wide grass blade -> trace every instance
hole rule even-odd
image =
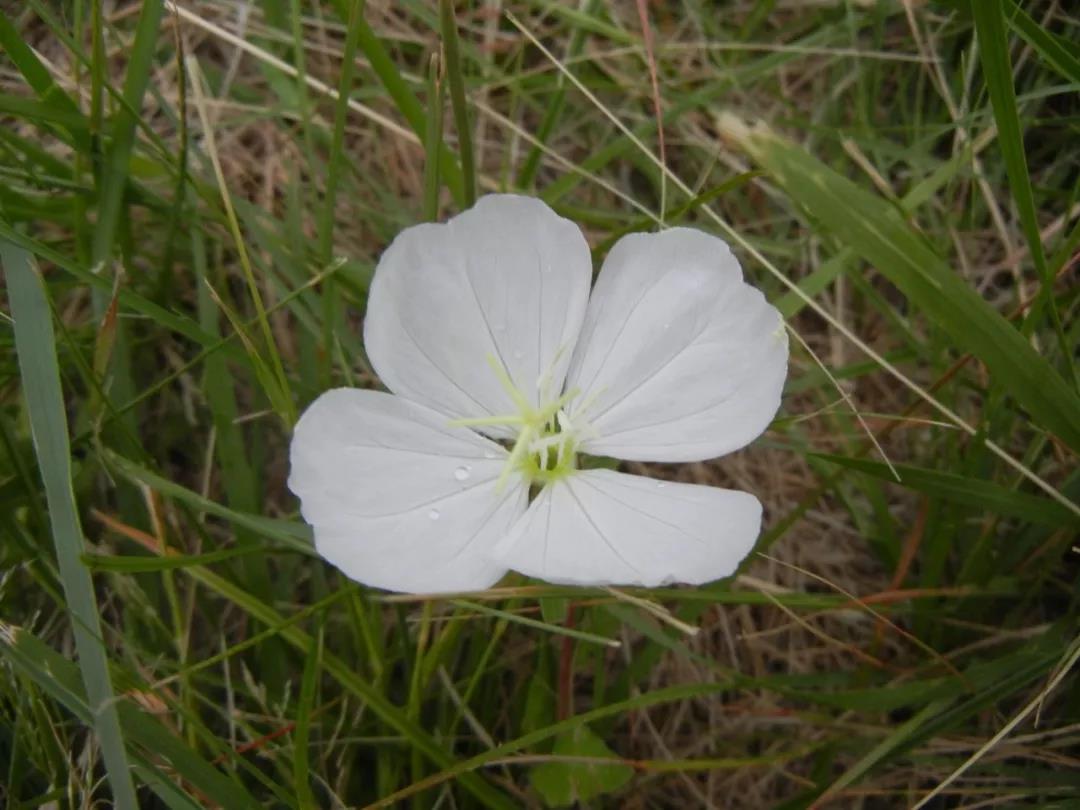
[[[77,649],[81,676],[92,710],[92,723],[98,735],[116,807],[135,809],[136,801],[102,638],[102,625],[91,578],[81,559],[85,549],[73,488],[67,423],[50,308],[44,282],[29,253],[7,242],[0,240],[0,254],[14,322],[15,344],[39,468],[44,482],[52,533]]]
[[[1080,517],[1053,500],[1012,490],[991,482],[947,472],[899,464],[892,465],[899,477],[898,481],[888,465],[868,460],[823,454],[810,454],[832,463],[936,497],[962,504],[984,511],[1051,526],[1078,525]]]
[[[914,307],[922,312],[959,347],[981,359],[998,382],[1029,411],[1041,426],[1052,432],[1073,449],[1080,453],[1080,397],[1012,325],[945,263],[938,253],[904,223],[890,204],[838,174],[803,149],[767,130],[750,130],[740,138],[741,144],[775,179],[793,200],[805,208],[823,227],[873,265],[906,295]]]

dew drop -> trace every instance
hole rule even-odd
[[[460,466],[455,469],[454,474],[454,478],[458,481],[465,481],[469,478],[470,474],[469,468],[466,466]]]
[[[436,521],[440,518],[440,514],[439,510],[435,509],[431,509],[428,514],[428,516],[432,521]]]
[[[491,460],[497,458],[497,454],[494,452],[486,449],[483,453],[483,458]]]
[[[657,489],[662,489],[666,487],[668,485],[664,482],[656,482],[658,483],[656,485]]]

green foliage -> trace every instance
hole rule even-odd
[[[879,462],[820,454],[814,456],[875,477],[881,480],[894,482],[901,486],[971,507],[979,513],[989,512],[1017,518],[1033,523],[1059,527],[1076,526],[1080,521],[1080,516],[1051,499],[1015,491],[974,477],[898,464],[890,466]]]
[[[415,0],[390,6],[353,0],[246,4],[29,2],[0,11],[0,784],[10,806],[270,807],[390,806],[484,808],[559,806],[910,806],[946,782],[941,807],[994,803],[1066,807],[1080,787],[1067,753],[1077,745],[1076,659],[1080,406],[1073,368],[1080,337],[1076,152],[1079,27],[1060,4],[987,0],[908,15],[903,4],[650,4],[662,120],[656,121],[643,34],[632,4],[515,2],[500,5],[560,62],[558,67],[489,4]],[[349,583],[322,561],[286,487],[289,428],[298,412],[326,387],[375,384],[358,330],[376,258],[403,226],[457,213],[474,195],[497,189],[537,194],[585,227],[597,264],[622,234],[676,224],[737,233],[744,272],[777,305],[816,358],[794,342],[784,409],[766,436],[736,459],[658,470],[663,475],[754,490],[767,506],[763,539],[738,578],[694,588],[578,589],[507,578],[498,590],[438,601],[382,594]],[[658,123],[668,143],[668,179],[655,159]],[[717,124],[735,116],[764,123],[738,132]],[[878,357],[863,356],[837,329],[857,334]]]
[[[634,769],[618,760],[609,747],[586,726],[582,725],[556,738],[552,752],[553,761],[541,764],[532,771],[531,782],[549,807],[568,807],[577,802],[588,802],[603,794],[616,791],[631,779]],[[613,760],[610,765],[602,760]]]
[[[970,285],[956,274],[926,241],[908,227],[887,202],[862,189],[793,144],[767,133],[751,133],[741,143],[763,166],[767,167],[786,192],[805,209],[826,231],[856,251],[902,291],[916,308],[928,315],[934,326],[949,336],[956,346],[979,357],[1005,388],[1047,428],[1080,453],[1080,396],[1024,338],[982,299]]]
[[[7,242],[0,242],[0,253],[15,329],[15,344],[38,465],[43,481],[52,537],[80,662],[82,682],[91,710],[87,716],[98,735],[108,771],[114,799],[118,807],[135,809],[135,796],[130,779],[124,741],[116,711],[99,616],[91,579],[80,558],[85,544],[72,491],[70,449],[49,301],[39,270],[25,251]]]

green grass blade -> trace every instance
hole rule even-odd
[[[400,69],[391,57],[375,32],[361,14],[357,22],[357,35],[360,48],[370,63],[371,67],[404,118],[423,143],[426,132],[426,119],[425,110],[401,75]],[[464,183],[461,169],[451,152],[444,147],[442,158],[442,170],[444,180],[458,204],[464,203]],[[344,21],[349,18],[348,0],[334,0],[333,4],[340,19]]]
[[[765,167],[791,198],[805,208],[824,227],[878,269],[959,348],[980,357],[997,380],[1046,429],[1054,433],[1073,449],[1080,452],[1080,397],[1010,323],[977,294],[921,237],[899,218],[891,205],[838,174],[796,145],[768,131],[753,130],[741,139],[742,145]]]
[[[175,152],[150,123],[141,117],[142,103],[134,107],[123,94],[123,88],[118,89],[106,80],[104,70],[100,69],[100,79],[95,75],[99,70],[93,54],[89,56],[82,52],[82,42],[71,35],[65,22],[51,12],[46,0],[26,0],[26,3],[49,29],[52,35],[67,48],[72,58],[91,73],[95,86],[91,88],[91,93],[99,92],[103,95],[108,95],[117,107],[126,111],[145,138],[147,144],[153,147],[153,154],[159,159],[161,167],[171,172]],[[146,193],[147,189],[136,184],[135,179],[129,173],[127,193]],[[95,120],[88,120],[88,127],[95,136],[100,135],[100,128]],[[96,143],[82,151],[92,150],[96,161],[98,157],[98,147]],[[153,92],[155,88],[152,84],[147,87]]]
[[[673,227],[701,207],[710,203],[726,194],[739,189],[761,174],[753,171],[736,174],[715,187],[702,192],[669,211],[664,220],[666,227]],[[640,217],[616,230],[599,242],[593,250],[594,257],[603,256],[623,236],[630,233],[651,231],[655,226],[655,221],[649,217]]]
[[[473,757],[459,760],[450,767],[378,801],[371,807],[393,807],[400,800],[450,779],[459,778],[518,751],[524,750],[564,733],[571,732],[577,727],[636,710],[678,701],[711,695],[731,688],[731,684],[724,682],[707,682],[662,688],[593,709],[525,734]]]
[[[692,111],[713,105],[730,93],[733,87],[738,87],[740,82],[747,82],[764,75],[775,75],[794,58],[791,52],[782,51],[767,55],[727,75],[723,75],[673,102],[664,109],[661,120],[665,128],[671,127]],[[617,159],[627,159],[637,149],[632,138],[623,133],[618,133],[580,163],[580,168],[597,174]],[[583,182],[583,174],[570,171],[547,185],[539,195],[547,202],[553,204],[569,194]],[[827,26],[791,43],[796,47],[811,48],[829,43]],[[650,120],[632,128],[634,138],[648,138],[656,129],[656,121]]]
[[[464,86],[464,80],[457,25],[452,0],[440,0],[440,23],[443,47],[445,78],[448,84],[458,140],[458,147],[463,183],[464,207],[471,207],[476,198],[476,173],[472,135]]]
[[[70,131],[76,131],[80,128],[85,127],[86,122],[84,116],[76,110],[70,109],[63,105],[52,104],[26,97],[3,93],[0,96],[0,114],[8,115],[45,124],[54,124],[62,126]]]
[[[211,353],[204,361],[203,387],[215,429],[215,452],[223,474],[223,483],[228,505],[240,511],[256,514],[261,508],[259,480],[249,458],[248,448],[241,427],[236,423],[240,413],[235,391],[236,381],[221,353]],[[219,333],[217,314],[210,295],[205,243],[201,232],[196,230],[191,237],[191,249],[195,275],[198,281],[197,305],[200,324],[209,334]],[[271,593],[270,577],[265,561],[256,556],[243,561],[242,568],[247,586],[262,598],[269,598]],[[262,543],[242,530],[237,532],[237,542],[241,547],[258,548]]]
[[[93,713],[93,724],[100,742],[116,807],[135,809],[136,802],[102,639],[100,616],[89,572],[80,560],[85,548],[73,490],[68,429],[50,308],[43,280],[29,254],[5,241],[0,241],[0,251],[15,327],[15,343],[40,472],[44,481],[53,537],[79,657],[81,675]]]
[[[314,556],[310,528],[305,524],[244,513],[229,508],[158,475],[115,453],[104,449],[104,458],[115,472],[130,480],[148,487],[166,496],[174,498],[199,511],[205,512],[267,537],[278,541],[294,551]]]
[[[98,554],[87,554],[82,556],[83,563],[92,570],[126,574],[141,573],[157,573],[163,571],[179,569],[194,565],[209,565],[254,553],[257,549],[249,548],[230,548],[202,554],[190,555],[178,554],[160,557],[154,556],[114,556]],[[268,549],[264,546],[257,551],[264,554]]]
[[[1004,0],[1006,20],[1009,26],[1066,79],[1074,83],[1080,84],[1080,59],[1077,54],[1076,43],[1064,42],[1053,33],[1045,29],[1012,0]]]
[[[160,325],[204,346],[224,350],[232,359],[246,362],[247,358],[239,346],[222,344],[222,340],[204,331],[191,319],[186,316],[177,314],[171,310],[123,286],[117,291],[120,307],[131,309]],[[108,293],[113,286],[110,280],[88,270],[70,257],[45,244],[26,235],[0,220],[0,240],[5,240],[54,264],[88,287]]]
[[[862,459],[813,453],[812,456],[930,495],[986,511],[1035,523],[1057,526],[1076,525],[1080,520],[1077,515],[1050,499],[1018,492],[991,482],[951,473],[900,464],[892,464],[900,478],[899,483],[886,464]]]
[[[321,673],[324,636],[322,619],[326,614],[321,612],[318,629],[305,658],[305,665],[301,683],[294,740],[293,772],[299,807],[303,810],[313,810],[318,807],[310,786],[310,762],[309,751],[311,716],[319,677]]]
[[[453,600],[454,605],[472,611],[499,618],[549,633],[603,646],[616,648],[622,645],[618,640],[562,626],[549,623],[466,600]]]
[[[1046,261],[1026,157],[1013,80],[1011,62],[1001,2],[991,0],[971,4],[979,44],[980,57],[998,131],[998,141],[1001,148],[1010,185],[1033,261],[1042,283],[1041,292],[1042,306],[1048,310],[1059,344],[1068,379],[1075,391],[1077,384],[1071,351],[1053,296],[1054,280]],[[1034,307],[1025,325],[1032,326],[1031,321],[1040,313]]]
[[[950,701],[939,700],[928,703],[917,713],[890,733],[830,785],[826,791],[821,794],[813,805],[817,807],[828,797],[833,796],[858,781],[896,751],[912,744],[913,740],[923,729],[927,721],[949,706]]]
[[[327,651],[323,651],[322,670],[345,689],[367,703],[371,711],[378,716],[389,726],[407,738],[409,742],[434,764],[445,769],[454,769],[453,760],[448,752],[416,723],[408,719],[402,710],[365,678],[358,674],[354,665]],[[313,639],[300,628],[287,624],[278,612],[222,577],[197,566],[184,569],[186,573],[210,589],[237,605],[255,619],[270,626],[282,626],[281,637],[306,655],[311,651]],[[488,807],[511,809],[517,806],[502,792],[477,775],[467,770],[460,773],[460,784]]]
[[[163,10],[162,0],[149,0],[142,5],[134,40],[127,54],[129,60],[123,88],[123,97],[126,103],[118,112],[113,125],[110,149],[106,156],[101,177],[100,205],[94,233],[93,260],[95,264],[108,261],[111,256],[134,146],[137,117],[132,111],[140,109],[152,71],[152,66]]]
[[[110,710],[117,715],[133,747],[133,764],[142,765],[137,769],[147,776],[152,785],[163,783],[162,776],[152,763],[164,759],[173,771],[189,784],[224,807],[256,808],[260,806],[241,784],[222,773],[204,760],[157,720],[130,701],[110,701]],[[83,689],[76,666],[23,628],[3,626],[4,632],[0,636],[0,652],[36,683],[84,722],[92,722],[94,713]]]
[[[359,39],[359,24],[362,11],[363,0],[351,0],[346,21],[346,35],[342,65],[335,110],[332,138],[327,164],[325,201],[319,224],[319,258],[323,265],[328,265],[332,261],[333,233],[338,188],[343,171],[344,153],[343,149],[345,128],[348,115],[348,102],[353,85],[356,69],[356,57]],[[329,340],[324,349],[329,352]]]
[[[334,230],[338,188],[345,171],[344,137],[348,114],[348,103],[354,86],[363,0],[351,0],[346,21],[346,32],[341,73],[339,80],[329,155],[327,160],[325,200],[318,224],[319,259],[323,266],[327,266],[333,261]],[[341,317],[341,305],[336,289],[337,281],[328,277],[323,283],[321,298],[322,308],[320,374],[320,381],[324,389],[332,385],[331,375],[336,329]]]
[[[89,123],[73,100],[56,84],[48,70],[41,62],[31,47],[26,44],[5,12],[0,12],[0,47],[16,67],[44,105],[58,117],[57,123],[63,121],[77,147],[82,151],[90,151]]]
[[[565,77],[560,73],[556,78],[554,94],[547,105],[541,122],[536,132],[537,143],[530,150],[517,175],[516,183],[519,189],[532,189],[544,154],[540,144],[546,144],[561,118],[566,102],[566,88]],[[567,59],[576,58],[581,52],[587,40],[585,27],[577,27],[572,29],[566,52]],[[596,0],[589,0],[584,9],[587,14]]]
[[[188,57],[186,66],[193,92],[193,97],[206,141],[206,148],[211,162],[229,227],[244,274],[249,294],[255,309],[265,349],[270,361],[264,361],[254,344],[245,340],[254,363],[267,394],[277,413],[287,427],[291,428],[297,419],[296,406],[291,393],[278,346],[270,326],[259,285],[256,278],[217,151],[214,134],[206,109],[202,70],[194,57]],[[219,304],[243,339],[243,328],[219,298]]]
[[[439,209],[440,175],[440,154],[443,143],[442,132],[444,105],[443,88],[438,57],[433,54],[429,62],[428,81],[428,106],[425,142],[424,185],[424,219],[430,222],[438,221]]]

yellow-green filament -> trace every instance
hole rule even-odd
[[[531,484],[545,484],[570,473],[576,468],[577,431],[572,427],[563,407],[580,394],[577,389],[566,392],[555,400],[535,408],[527,397],[517,388],[504,366],[490,354],[487,360],[503,388],[517,409],[518,413],[451,420],[450,425],[461,427],[516,426],[517,434],[496,484],[497,491],[501,491],[513,473],[518,472]]]

